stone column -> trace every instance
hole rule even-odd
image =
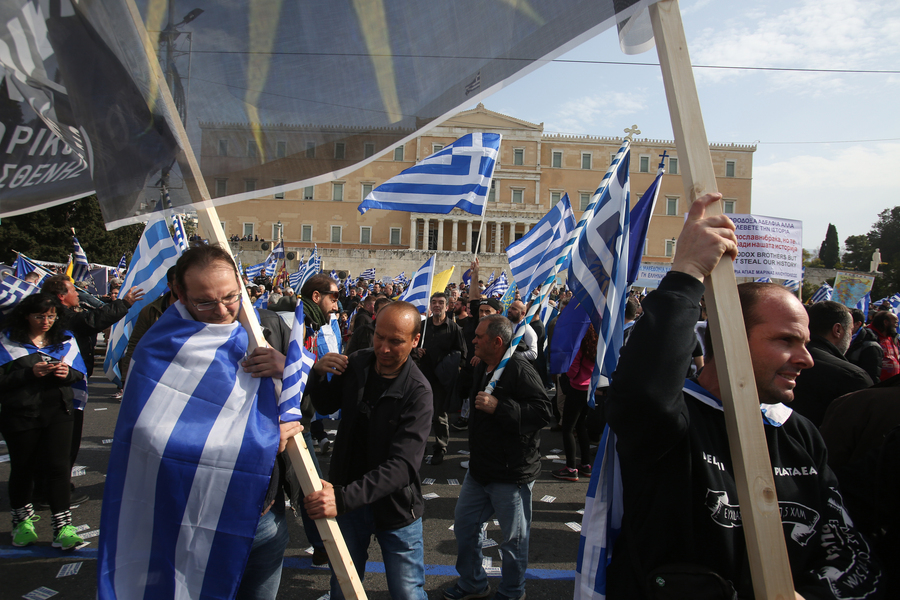
[[[427,215],[423,217],[423,237],[422,250],[429,250],[430,228],[430,220]]]
[[[473,220],[467,218],[466,222],[467,228],[466,226],[467,234],[466,232],[465,247],[467,252],[472,253],[476,250],[470,246],[472,246]]]
[[[417,222],[417,218],[415,214],[411,214],[410,219],[410,238],[409,249],[416,250]]]
[[[458,251],[458,227],[459,223],[458,219],[453,219],[452,222],[451,245],[451,251]]]
[[[502,226],[502,221],[494,221],[495,232],[494,247],[493,252],[499,254],[501,246]]]
[[[437,218],[438,225],[437,248],[438,251],[444,251],[444,232],[445,218]]]

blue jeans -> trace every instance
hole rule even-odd
[[[270,511],[260,518],[248,561],[236,596],[236,600],[275,600],[280,584],[284,555],[289,539],[288,527],[285,517],[285,506],[277,500]]]
[[[424,590],[425,578],[423,535],[421,518],[406,526],[398,529],[379,532],[375,530],[374,519],[371,507],[365,506],[338,517],[337,520],[361,582],[364,580],[368,549],[373,533],[381,548],[383,557],[388,588],[391,598],[395,600],[428,600]],[[344,598],[336,577],[332,571],[331,584],[331,600],[343,600]]]
[[[513,599],[524,595],[532,514],[532,494],[533,482],[525,484],[492,483],[482,485],[467,473],[456,505],[454,532],[457,538],[458,552],[456,567],[460,576],[458,584],[466,592],[473,593],[483,591],[489,584],[483,564],[482,542],[484,538],[483,524],[495,514],[500,524],[504,539],[499,546],[502,560],[501,581],[498,591]]]

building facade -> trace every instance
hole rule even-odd
[[[621,143],[621,138],[545,134],[542,126],[488,110],[482,105],[461,113],[339,180],[217,207],[226,236],[253,236],[272,241],[282,227],[285,247],[299,258],[316,244],[323,259],[323,270],[347,270],[354,274],[372,266],[383,265],[385,276],[414,271],[431,253],[438,252],[439,270],[457,264],[456,281],[468,263],[476,246],[484,269],[508,269],[504,248],[523,235],[567,192],[578,219],[601,181]],[[455,209],[446,215],[370,210],[360,216],[357,206],[373,188],[469,132],[500,132],[503,137],[484,218]],[[630,167],[632,206],[652,182],[662,159],[666,170],[647,239],[644,262],[669,263],[690,202],[685,197],[674,141],[636,139],[632,142]],[[252,168],[256,152],[247,125],[218,125],[202,123],[201,167],[213,197],[280,185],[279,180],[259,181]],[[403,132],[364,132],[330,143],[326,135],[301,127],[264,128],[275,143],[275,152],[289,158],[290,154],[317,152],[338,165],[359,155],[367,157],[384,150]],[[750,213],[753,146],[729,144],[710,145],[719,191],[723,194],[726,213]],[[246,255],[244,265],[266,258],[267,250],[245,242],[239,245]],[[222,141],[238,155],[222,156]],[[229,170],[229,178],[216,176]]]

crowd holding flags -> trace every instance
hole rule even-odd
[[[540,287],[553,269],[575,227],[574,214],[567,194],[564,194],[560,201],[521,238],[515,241],[506,248],[512,276],[523,298],[530,298],[533,291]]]
[[[176,214],[172,214],[173,236],[176,244],[181,250],[183,252],[188,248],[188,244],[186,232],[181,216]]]

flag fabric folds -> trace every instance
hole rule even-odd
[[[897,314],[900,310],[900,293],[895,293],[890,297],[888,301],[891,305],[894,313]]]
[[[500,275],[491,283],[488,284],[482,294],[486,298],[500,298],[507,292],[510,286],[505,271],[502,271]]]
[[[22,279],[31,272],[37,272],[40,277],[38,285],[42,284],[43,280],[50,276],[49,272],[48,272],[42,268],[33,261],[21,254],[18,254],[16,261],[16,277]]]
[[[141,310],[148,304],[161,296],[167,288],[166,276],[168,269],[174,266],[181,253],[173,241],[163,217],[159,214],[154,216],[148,222],[133,254],[131,263],[121,288],[126,291],[135,286],[143,289],[144,297],[132,305],[125,317],[112,326],[104,364],[104,371],[109,380],[121,385],[121,375],[117,362],[124,356],[134,324]]]
[[[410,281],[410,284],[400,297],[399,300],[409,302],[415,306],[419,311],[423,315],[427,314],[434,275],[435,255],[432,255],[413,275]]]
[[[188,248],[186,232],[180,215],[174,214],[172,216],[172,220],[174,235],[174,240],[176,244],[181,250],[183,252]]]
[[[530,298],[533,291],[542,285],[553,269],[575,227],[575,220],[573,211],[567,194],[564,194],[558,203],[535,225],[521,238],[508,246],[506,250],[512,276],[523,298]]]
[[[650,222],[658,198],[662,177],[665,172],[663,159],[658,168],[657,175],[653,182],[630,211],[629,258],[628,274],[626,279],[627,285],[632,285],[638,278]]]
[[[799,280],[785,280],[782,285],[790,291],[795,293],[799,291],[801,283]]]
[[[495,163],[499,153],[501,135],[494,133],[474,133],[466,135],[378,186],[360,204],[358,209],[361,214],[372,208],[402,211],[447,214],[455,207],[471,213],[481,215],[486,204]]]
[[[264,268],[265,274],[269,277],[274,277],[276,272],[277,266],[277,259],[274,254],[270,254],[264,263]]]
[[[431,288],[431,294],[438,292],[444,292],[448,285],[449,281],[456,267],[452,266],[451,267],[434,275]],[[448,307],[449,310],[452,307]]]
[[[0,314],[5,314],[11,311],[21,300],[30,295],[38,292],[39,288],[27,282],[21,280],[11,275],[9,275],[0,282]]]
[[[515,294],[517,290],[517,286],[515,282],[511,285],[509,285],[507,290],[499,300],[502,306],[502,314],[505,316],[511,303],[515,300]]]
[[[305,283],[313,276],[320,272],[321,264],[321,259],[318,254],[316,245],[312,254],[305,264],[302,264],[298,267],[299,277],[291,279],[291,285],[295,288],[295,292],[299,293]],[[292,282],[296,280],[296,285]]]
[[[146,336],[136,348],[112,444],[102,507],[98,561],[98,597],[103,600],[133,598],[233,598],[252,545],[279,444],[278,409],[271,378],[253,378],[240,367],[248,347],[248,336],[239,323],[212,325],[194,321],[184,306],[176,302],[153,326],[154,335]]]
[[[127,263],[126,256],[127,255],[123,254],[117,266],[117,270],[121,271],[127,269]]]
[[[376,276],[376,269],[373,267],[364,270],[360,275],[359,280],[374,280]]]
[[[265,290],[261,296],[253,304],[254,308],[261,309],[267,309],[269,295],[269,291]]]
[[[315,360],[315,355],[304,347],[305,335],[303,302],[298,301],[295,310],[294,318],[283,376],[283,386],[278,406],[280,420],[285,422],[298,420],[302,419],[301,401],[310,372]]]
[[[622,344],[630,227],[629,180],[630,148],[617,154],[601,188],[593,213],[572,253],[569,280],[574,296],[586,311],[598,335],[597,359],[588,396],[589,406],[594,407],[593,395],[601,375],[610,378],[618,359],[618,354]]]
[[[871,300],[871,292],[867,292],[858,302],[855,308],[856,308],[862,311],[865,317],[867,322],[869,317],[869,312]]]
[[[74,263],[72,277],[75,281],[82,281],[87,280],[90,276],[90,267],[86,255],[79,242],[77,237],[73,236],[74,254]]]
[[[815,303],[827,300],[831,300],[833,292],[833,288],[828,284],[824,283],[813,295],[810,300],[811,303]]]
[[[85,378],[72,384],[73,394],[73,405],[76,410],[83,410],[88,399],[86,367],[73,334],[68,331],[69,339],[57,346],[51,347],[38,348],[30,344],[23,344],[10,340],[5,333],[0,333],[0,367],[19,358],[32,354],[41,354],[55,359],[66,364],[71,368],[82,373]]]
[[[277,259],[284,260],[286,256],[283,244],[283,241],[278,241],[272,249],[271,254]]]

